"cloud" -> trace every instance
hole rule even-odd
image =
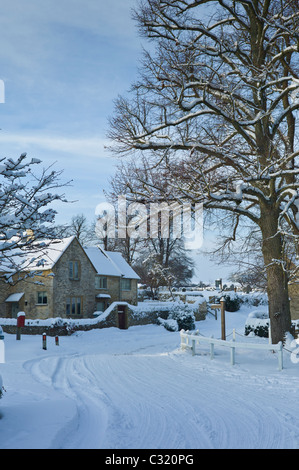
[[[24,149],[38,146],[41,150],[69,153],[73,155],[80,156],[87,158],[107,159],[109,157],[105,152],[105,146],[108,145],[108,141],[104,139],[92,137],[88,138],[80,138],[56,136],[44,135],[15,134],[3,133],[0,137],[1,144],[10,144],[13,146],[17,145],[19,147]]]

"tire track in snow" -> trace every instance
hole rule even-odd
[[[102,406],[101,393],[92,383],[89,379],[84,364],[84,359],[78,355],[74,355],[60,358],[52,357],[48,357],[27,362],[25,367],[37,381],[46,385],[65,396],[74,401],[76,406],[76,413],[70,421],[66,423],[54,439],[51,448],[74,448],[91,449],[96,448],[106,427],[105,423],[106,419],[105,407]]]
[[[271,399],[275,394],[275,384],[270,384],[265,390],[265,378],[248,377],[244,371],[212,364],[207,357],[191,357],[186,353],[139,354],[137,350],[135,353],[114,355],[96,354],[81,356],[50,357],[27,362],[26,367],[37,380],[68,397],[76,403],[76,414],[59,432],[53,442],[53,448],[109,448],[113,449],[146,448],[186,449],[199,448],[275,448],[296,447],[298,443],[299,429],[292,417],[295,408],[287,403],[285,410],[278,410],[271,405]]]

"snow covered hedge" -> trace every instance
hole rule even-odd
[[[226,305],[225,304],[226,311],[230,312],[234,312],[239,310],[242,305],[253,306],[267,305],[268,301],[267,294],[259,292],[248,293],[250,294],[239,292],[221,292],[217,297],[216,302],[220,302],[221,297],[224,297]]]
[[[191,306],[187,304],[180,303],[176,303],[171,310],[166,320],[158,316],[157,323],[163,325],[167,330],[172,331],[179,331],[182,329],[187,330],[191,330],[195,329],[195,319],[194,312]]]
[[[245,335],[253,334],[253,335],[261,337],[268,337],[269,335],[269,317],[268,312],[260,311],[255,311],[250,313],[246,321],[245,326]]]
[[[171,301],[167,302],[148,302],[141,303],[137,306],[130,306],[130,310],[132,318],[136,323],[142,324],[142,322],[147,323],[155,323],[163,326],[170,331],[180,331],[181,329],[190,330],[195,329],[195,317],[194,312],[198,306],[194,304],[186,304],[181,301],[176,301],[174,302]]]
[[[254,311],[250,313],[246,321],[245,326],[245,336],[252,335],[269,338],[269,324],[270,320],[269,319],[268,312],[259,310],[258,311]],[[296,332],[299,328],[299,320],[292,320],[292,334]]]

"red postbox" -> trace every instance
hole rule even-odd
[[[25,326],[25,313],[23,312],[19,312],[17,316],[17,327],[20,328]]]

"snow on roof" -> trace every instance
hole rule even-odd
[[[120,271],[102,249],[98,247],[86,247],[84,249],[87,255],[94,266],[98,274],[103,275],[115,276],[120,277],[121,273]]]
[[[139,280],[140,278],[132,268],[125,260],[119,252],[114,252],[108,251],[107,254],[118,267],[121,271],[124,278],[136,279]]]
[[[62,255],[68,247],[76,237],[72,236],[62,239],[52,240],[44,240],[44,247],[42,246],[43,244],[39,244],[40,248],[36,253],[30,253],[27,258],[27,264],[26,269],[31,270],[37,269],[40,270],[45,270],[52,269]]]
[[[87,255],[97,271],[98,275],[105,275],[121,277],[133,279],[140,279],[135,272],[124,259],[120,253],[116,252],[108,252],[99,247],[87,247],[84,248]]]

